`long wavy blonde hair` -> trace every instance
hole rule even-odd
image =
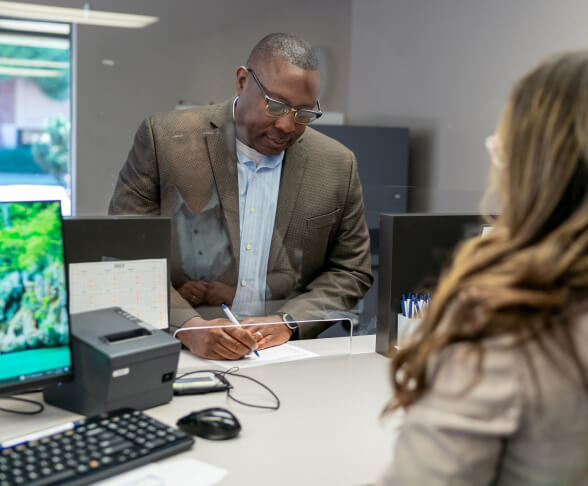
[[[500,217],[488,218],[495,229],[487,235],[467,241],[458,249],[451,268],[443,275],[416,339],[392,358],[392,381],[396,396],[388,409],[409,406],[422,396],[428,385],[427,364],[432,356],[454,343],[470,342],[482,360],[482,340],[505,333],[514,335],[519,346],[530,340],[542,341],[557,333],[559,345],[563,346],[575,362],[588,392],[587,374],[577,354],[568,326],[570,318],[563,309],[572,308],[588,290],[588,52],[574,52],[549,58],[527,74],[516,84],[507,103],[496,134],[496,157],[499,167],[494,170],[491,190],[498,194],[502,209]]]

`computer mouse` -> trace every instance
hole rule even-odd
[[[233,413],[226,409],[218,407],[215,407],[193,412],[179,419],[176,425],[185,432],[204,438],[214,440],[222,440],[234,438],[238,435],[241,429],[241,425]]]

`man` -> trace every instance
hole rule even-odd
[[[170,318],[172,329],[182,326],[176,335],[195,355],[213,359],[238,359],[253,350],[277,345],[294,338],[314,337],[327,326],[321,322],[298,327],[295,320],[309,320],[332,317],[334,311],[350,310],[371,286],[369,240],[355,155],[341,144],[305,126],[322,115],[319,99],[320,75],[317,57],[309,44],[293,35],[278,33],[265,36],[253,49],[245,65],[236,70],[237,97],[225,103],[155,115],[143,121],[136,135],[134,145],[120,173],[109,208],[109,213],[158,214],[172,216],[174,254],[171,261],[172,287]],[[230,305],[243,323],[256,326],[220,327],[232,324],[220,311],[220,304]]]

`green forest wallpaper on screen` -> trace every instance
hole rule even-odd
[[[38,202],[34,203],[0,203],[0,354],[51,348],[63,348],[68,342],[67,300],[62,250],[60,207],[58,202]],[[9,370],[2,370],[2,375]]]

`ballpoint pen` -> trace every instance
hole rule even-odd
[[[240,327],[241,327],[241,325],[229,308],[226,304],[222,304],[222,309],[226,315],[229,320],[234,324]],[[257,357],[259,357],[259,353],[255,348],[253,351]]]

